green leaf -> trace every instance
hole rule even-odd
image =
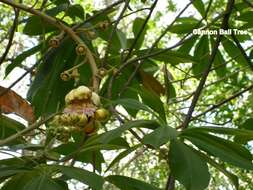
[[[75,179],[83,183],[88,185],[96,190],[102,190],[103,182],[104,184],[104,179],[100,176],[95,173],[88,171],[84,169],[77,168],[69,166],[52,165],[53,167],[59,169],[63,174],[72,179]]]
[[[28,57],[34,54],[40,50],[42,46],[42,44],[40,44],[38,45],[33,47],[27,50],[20,54],[14,59],[12,63],[7,66],[5,70],[5,76],[6,78],[8,74],[16,67],[21,66],[22,62]]]
[[[110,43],[113,44],[109,50],[108,49],[109,53],[116,54],[117,54],[117,56],[121,49],[125,49],[126,48],[126,44],[127,42],[125,33],[118,29],[117,28],[114,34]],[[108,41],[110,36],[113,29],[113,27],[112,26],[108,26],[110,27],[106,30],[98,29],[96,31],[99,37],[106,41]]]
[[[94,165],[95,169],[100,172],[101,172],[101,166],[105,161],[103,157],[103,156],[100,151],[86,151],[84,152],[78,152],[75,157],[76,160],[84,163],[88,163]],[[79,143],[66,143],[68,144],[63,144],[58,146],[53,149],[53,151],[62,155],[67,155],[71,154],[76,151],[79,147],[80,146]]]
[[[47,22],[40,17],[38,16],[32,16],[27,19],[26,24],[24,27],[23,32],[25,34],[32,36],[40,35],[57,30],[58,30],[58,28]],[[45,14],[54,17],[61,12],[66,10],[67,9],[69,5],[66,3],[62,3],[64,4],[60,4],[55,7],[52,8],[45,11]]]
[[[248,118],[250,119],[247,119],[244,123],[239,126],[239,128],[244,129],[253,130],[253,118]],[[252,134],[253,136],[253,133],[251,133]]]
[[[141,110],[146,111],[150,113],[155,116],[156,116],[155,112],[153,111],[147,106],[136,100],[127,98],[123,98],[125,99],[119,99],[110,103],[113,105],[122,105],[123,107],[130,108],[136,110]]]
[[[55,181],[45,174],[43,175],[33,176],[31,180],[24,186],[24,190],[55,190],[63,190],[63,187],[60,185]]]
[[[96,136],[94,136],[87,140],[84,146],[87,146],[91,144],[96,144],[101,143],[105,144],[108,143],[116,138],[120,137],[123,132],[132,128],[139,128],[144,127],[144,129],[146,125],[158,125],[156,124],[158,123],[153,120],[137,120],[135,121],[131,121],[127,122],[119,127],[117,127],[117,128],[101,134]]]
[[[188,146],[177,140],[173,140],[170,144],[169,163],[171,170],[172,175],[182,184],[184,185],[187,190],[201,190],[205,189],[208,185],[210,180],[210,175],[208,171],[208,167],[206,162],[197,154],[191,150]]]
[[[194,131],[194,133],[191,131],[186,132],[186,130],[184,133],[180,135],[180,136],[184,137],[190,141],[194,144],[199,148],[205,151],[209,154],[218,157],[222,160],[236,166],[247,169],[253,169],[252,158],[252,156],[250,152],[244,147],[238,144],[231,141],[220,138],[216,136],[205,133],[198,132]]]
[[[203,18],[205,15],[205,11],[206,13],[204,4],[202,0],[194,0],[193,3],[194,6],[198,11],[201,15]]]
[[[140,92],[139,90],[139,93],[141,97],[144,104],[149,106],[151,108],[156,112],[157,112],[162,119],[162,120],[166,121],[166,118],[164,106],[161,100],[160,101],[160,97],[152,91],[151,91],[146,88],[142,87],[141,90]]]
[[[225,167],[220,164],[216,162],[208,156],[205,154],[192,148],[193,152],[194,151],[205,160],[211,165],[224,174],[233,184],[236,189],[237,190],[238,190],[239,186],[239,181],[237,176],[227,170],[226,169]]]
[[[74,21],[76,17],[77,17],[83,20],[84,20],[84,10],[82,6],[78,4],[74,4],[76,5],[71,5],[67,8],[66,12],[66,16],[68,16],[72,18]]]
[[[148,144],[154,146],[152,147],[158,148],[162,145],[166,143],[171,140],[173,140],[177,137],[178,133],[175,129],[168,126],[162,126],[156,129],[152,132],[144,136],[143,141],[144,144]]]
[[[180,24],[176,24],[171,27],[169,31],[173,33],[180,34],[184,34],[191,33],[193,30],[194,28],[195,30],[197,22],[196,24],[188,23],[182,23]]]
[[[194,64],[193,65],[193,69],[192,67],[193,74],[198,76],[201,73],[205,70],[209,60],[209,49],[208,44],[209,44],[208,40],[208,36],[205,35],[201,37],[199,41],[196,45],[194,52],[194,57],[197,59],[199,59],[199,62]]]
[[[209,133],[208,132],[220,134],[235,136],[241,136],[252,137],[253,139],[253,131],[249,130],[241,129],[232,128],[224,127],[210,127],[207,126],[203,127],[199,127],[189,128],[181,133],[183,136],[186,132],[186,134],[190,133],[205,132]]]
[[[16,175],[9,180],[2,188],[2,190],[9,190],[13,189],[20,190],[45,190],[43,189],[50,190],[66,190],[66,188],[63,188],[63,186],[57,183],[56,180],[52,179],[46,172],[39,172],[36,170],[29,172],[25,172],[21,174]]]
[[[178,50],[178,52],[184,53],[185,54],[189,54],[189,53],[194,46],[194,43],[195,45],[197,38],[198,40],[198,36],[195,36],[190,39],[186,41],[182,44]]]
[[[129,177],[117,175],[111,175],[107,177],[106,176],[105,180],[113,184],[117,187],[122,190],[160,190],[160,189],[152,185],[139,180],[134,179]]]
[[[116,30],[116,32],[117,38],[118,38],[122,49],[126,49],[127,47],[127,41],[125,33],[124,33],[120,30]]]
[[[20,123],[15,120],[9,118],[3,115],[0,115],[0,140],[3,139],[4,139],[12,135],[17,133],[17,132],[22,130],[26,127],[24,125]],[[24,142],[23,138],[21,137],[19,138],[18,138],[14,141],[13,141],[8,145],[18,144]],[[3,145],[5,146],[8,144]]]
[[[34,108],[35,113],[37,117],[46,116],[56,112],[60,109],[65,105],[64,98],[67,92],[68,92],[73,88],[74,84],[73,80],[65,82],[61,80],[60,75],[63,71],[69,68],[74,66],[74,62],[72,61],[76,59],[75,44],[71,40],[67,40],[62,43],[60,47],[56,49],[53,49],[48,53],[45,56],[42,63],[41,62],[37,70],[37,73],[30,87],[27,95]]]
[[[225,50],[228,54],[230,57],[231,58],[235,60],[239,64],[243,66],[247,66],[248,64],[244,57],[241,53],[239,49],[237,47],[232,41],[227,38],[224,38],[224,40],[222,40],[222,44]]]
[[[145,34],[146,34],[148,28],[146,24],[144,28],[144,30],[143,27],[144,22],[145,24],[145,19],[143,19],[138,17],[134,20],[133,24],[133,28],[132,30],[134,34],[134,38],[136,39],[137,38],[139,33],[142,29],[143,29],[143,31],[142,32],[138,39],[137,40],[135,47],[137,49],[139,49],[141,46],[145,38]]]
[[[240,16],[238,16],[237,15],[236,20],[245,21],[243,22],[253,23],[252,19],[253,11],[247,11],[240,14]]]
[[[11,166],[10,168],[10,166],[4,167],[1,166],[0,169],[0,179],[12,176],[16,174],[25,172],[28,170],[20,168]]]

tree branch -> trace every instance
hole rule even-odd
[[[24,135],[37,128],[52,118],[59,113],[55,113],[45,119],[42,120],[38,122],[34,123],[21,131],[18,132],[13,135],[10,136],[5,139],[1,140],[0,141],[0,146],[2,146],[13,141],[14,140]]]
[[[89,49],[85,44],[81,38],[73,31],[73,29],[64,24],[60,21],[55,18],[45,14],[44,13],[26,6],[22,4],[14,2],[10,0],[0,0],[0,2],[7,4],[13,7],[30,13],[38,16],[50,24],[56,27],[62,31],[66,32],[77,44],[81,44],[85,47],[87,51],[86,54],[90,64],[93,76],[93,85],[94,91],[98,91],[99,86],[99,82],[97,77],[97,73],[98,71],[96,63],[91,51]]]
[[[183,122],[181,127],[183,129],[187,128],[189,123],[191,120],[192,114],[200,96],[205,83],[208,75],[212,66],[212,64],[215,58],[221,39],[222,36],[218,33],[214,46],[212,49],[212,53],[211,53],[209,61],[196,90],[192,101],[189,109],[185,118],[184,122]],[[233,8],[234,2],[234,0],[228,0],[228,1],[225,13],[222,24],[221,28],[223,29],[227,29],[228,28],[228,24],[229,18]]]
[[[252,89],[253,89],[253,85],[250,85],[250,86],[241,91],[238,92],[226,99],[214,105],[208,109],[201,113],[191,118],[193,119],[190,120],[195,120],[200,117],[213,110],[216,109],[230,101],[236,98],[246,92]]]
[[[6,57],[7,56],[12,45],[12,44],[14,37],[15,31],[17,27],[18,23],[19,11],[18,9],[13,8],[15,13],[15,17],[13,23],[13,24],[10,30],[9,40],[7,45],[5,49],[5,51],[1,57],[0,58],[0,65],[5,61]]]

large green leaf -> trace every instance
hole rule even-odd
[[[241,13],[241,15],[235,18],[238,20],[250,23],[253,23],[252,19],[253,11],[248,11]]]
[[[178,133],[175,129],[168,126],[162,126],[156,129],[152,132],[149,134],[145,135],[143,139],[143,143],[151,145],[156,148],[158,148],[162,145],[166,143],[171,140],[175,139],[177,137]]]
[[[101,152],[99,151],[87,151],[83,152],[79,151],[79,152],[75,154],[75,160],[85,163],[88,163],[93,165],[97,171],[101,172],[102,166],[101,166],[105,161]],[[75,143],[69,142],[71,143],[63,144],[62,144],[54,148],[53,151],[64,156],[69,155],[73,153],[80,147],[80,143]]]
[[[238,190],[239,186],[239,181],[237,176],[227,170],[223,165],[218,163],[214,160],[212,159],[207,155],[203,153],[192,148],[193,151],[195,152],[201,157],[205,160],[211,165],[221,172],[227,177],[229,178],[229,179],[233,184],[236,189],[237,190]]]
[[[40,50],[42,46],[42,44],[40,44],[38,45],[33,47],[25,51],[17,56],[12,62],[12,63],[7,66],[5,70],[5,77],[16,67],[21,66],[22,62],[28,57],[34,54]]]
[[[54,26],[50,24],[41,18],[41,17],[35,15],[30,17],[29,17],[26,22],[26,25],[24,26],[23,33],[32,36],[44,34],[49,32],[57,30],[58,29]],[[68,8],[68,4],[64,3],[52,8],[45,11],[45,14],[49,15],[54,17],[55,16],[61,12],[66,10]]]
[[[134,179],[129,177],[117,175],[112,175],[107,177],[106,176],[105,180],[113,184],[119,188],[121,190],[160,190],[160,189],[152,185],[139,180]]]
[[[193,3],[194,6],[198,11],[201,15],[203,18],[205,15],[205,11],[206,13],[204,4],[202,0],[194,0]]]
[[[194,63],[193,66],[192,70],[194,75],[198,75],[197,76],[205,70],[209,60],[209,48],[208,43],[209,45],[208,36],[205,35],[201,37],[199,41],[196,45],[194,52],[194,57],[197,59],[199,59],[199,61],[198,63]]]
[[[212,127],[204,126],[206,127],[201,127],[189,128],[181,133],[182,135],[190,133],[204,132],[209,133],[209,132],[219,134],[229,135],[234,136],[242,136],[249,137],[253,138],[253,131],[244,129],[231,128],[225,127]]]
[[[180,135],[184,137],[190,141],[194,144],[199,148],[205,151],[209,154],[218,157],[222,160],[236,166],[247,169],[253,169],[252,158],[252,156],[250,152],[244,147],[238,144],[228,140],[212,135],[211,134],[194,131],[187,131],[189,132],[184,131],[186,132]]]
[[[97,144],[101,143],[105,144],[115,139],[116,138],[120,137],[123,132],[132,128],[144,128],[148,126],[153,125],[157,126],[158,125],[156,121],[152,120],[137,120],[135,121],[131,121],[127,122],[119,127],[117,127],[117,128],[101,134],[92,137],[86,141],[85,146],[87,146],[91,144]]]
[[[165,121],[166,121],[166,116],[164,106],[161,100],[160,101],[160,97],[152,91],[148,90],[148,89],[143,87],[139,93],[141,97],[144,104],[149,106],[151,108],[156,112],[158,113],[161,118]]]
[[[123,98],[125,99],[119,99],[115,101],[111,102],[111,104],[116,105],[121,105],[125,108],[130,108],[134,110],[139,110],[137,111],[141,110],[146,111],[150,113],[156,117],[158,117],[158,115],[151,109],[146,105],[136,100],[127,98]]]
[[[231,58],[235,60],[239,64],[243,66],[247,66],[248,64],[244,57],[237,46],[230,40],[227,38],[223,38],[222,43],[223,46],[225,50],[228,54],[230,57]]]
[[[62,72],[66,69],[74,66],[73,60],[76,60],[75,45],[71,40],[67,40],[58,48],[50,51],[45,57],[43,61],[39,66],[37,73],[33,82],[28,92],[28,98],[31,102],[34,107],[35,113],[37,117],[54,113],[64,105],[64,98],[65,94],[73,88],[74,82],[73,80],[66,82],[62,81],[60,77],[61,72]]]
[[[208,171],[208,167],[206,162],[197,154],[191,150],[188,146],[181,142],[177,140],[173,140],[170,144],[169,161],[169,163],[172,175],[182,184],[184,185],[187,190],[202,190],[206,188],[208,186],[210,178],[210,175]]]
[[[66,12],[66,16],[68,16],[72,18],[74,21],[76,17],[77,17],[83,20],[84,20],[84,10],[82,6],[78,4],[73,4],[75,5],[71,5],[67,8]]]
[[[135,39],[137,38],[140,31],[142,30],[142,32],[139,37],[136,43],[135,48],[138,49],[140,48],[145,38],[145,34],[146,34],[148,28],[147,25],[143,28],[143,24],[145,23],[145,19],[143,19],[139,17],[138,17],[134,20],[133,25],[133,30],[132,28],[134,35]]]
[[[53,165],[52,167],[59,169],[63,174],[72,179],[75,179],[83,183],[88,185],[94,189],[95,190],[102,190],[103,182],[104,184],[104,179],[100,176],[95,173],[88,171],[84,169],[72,167],[71,166],[67,166]]]
[[[65,187],[57,181],[51,178],[48,173],[44,172],[39,172],[36,170],[29,172],[25,172],[21,174],[18,174],[11,178],[2,188],[2,190],[10,190],[14,189],[21,190],[45,190],[43,189],[52,190],[67,190],[66,185]]]
[[[24,129],[25,127],[24,125],[20,123],[15,120],[9,118],[3,115],[0,115],[0,140],[3,139],[4,139],[18,132],[19,131]],[[9,145],[14,144],[18,144],[24,142],[23,138],[21,137],[18,138],[10,143]],[[7,145],[6,143],[5,146]]]
[[[242,129],[252,130],[253,132],[253,118],[250,118],[246,120],[245,119],[244,123],[243,123],[238,127]],[[253,133],[249,133],[252,134],[253,136]]]

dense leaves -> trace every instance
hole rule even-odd
[[[47,1],[16,2],[8,0],[1,0],[0,15],[1,19],[0,46],[0,63],[4,67],[6,80],[18,77],[17,72],[23,68],[24,74],[9,88],[21,89],[22,97],[12,90],[0,87],[0,158],[0,189],[35,190],[66,190],[76,188],[97,190],[108,189],[135,190],[184,189],[188,190],[227,189],[233,185],[235,189],[253,189],[251,178],[253,169],[252,156],[253,125],[252,66],[252,2],[247,0],[243,1],[227,1],[219,0],[211,1],[197,0],[189,2],[163,1],[120,1],[100,3],[88,1],[51,0]],[[243,33],[231,35],[228,30],[219,36],[219,44],[217,44],[217,33],[222,29],[238,29]],[[194,28],[214,32],[200,35],[193,32]],[[29,122],[18,121],[10,113],[18,115]],[[28,92],[21,81],[24,77],[28,85]],[[13,7],[15,11],[15,19],[13,24]],[[212,68],[206,70],[210,63]],[[52,119],[47,118],[56,113]],[[227,178],[220,177],[223,173]],[[106,9],[97,8],[102,6]]]

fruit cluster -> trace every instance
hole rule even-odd
[[[101,121],[105,121],[108,117],[109,114],[107,110],[103,108],[100,108],[100,97],[96,93],[91,91],[88,87],[84,86],[79,86],[79,87],[70,91],[65,97],[65,101],[66,105],[64,109],[62,114],[55,116],[51,122],[49,123],[50,127],[48,129],[51,134],[55,136],[59,140],[64,141],[62,142],[67,142],[70,137],[71,133],[75,131],[84,133],[88,135],[95,133],[98,129]]]

